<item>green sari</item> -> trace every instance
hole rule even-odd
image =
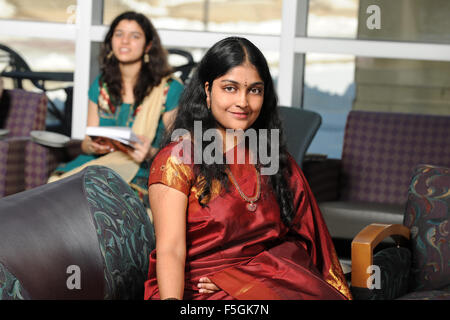
[[[121,126],[132,127],[138,111],[133,104],[123,103],[121,105],[111,106],[113,108],[98,108],[99,122],[99,126]],[[179,99],[183,90],[183,86],[181,82],[175,78],[171,78],[167,83],[165,99],[155,136],[152,142],[152,147],[159,149],[161,141],[165,131],[165,127],[162,118],[163,113],[173,110],[178,106]],[[140,166],[138,172],[129,184],[135,191],[147,208],[149,208],[148,197],[148,181],[150,161],[143,161]],[[86,163],[99,157],[98,155],[92,155],[82,154],[73,160],[57,167],[54,173],[64,173],[72,170]],[[97,104],[102,103],[99,95],[107,93],[106,84],[101,84],[101,74],[94,80],[88,92],[89,100]],[[110,103],[108,97],[104,97]]]

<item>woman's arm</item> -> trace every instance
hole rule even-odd
[[[93,142],[91,138],[86,135],[81,145],[82,151],[87,154],[104,154],[113,151],[107,146],[103,145]],[[98,106],[97,104],[90,100],[89,99],[88,107],[87,126],[99,126]]]
[[[159,149],[152,146],[148,138],[142,135],[138,135],[142,143],[134,143],[135,150],[129,152],[130,157],[136,162],[140,163],[146,159],[151,159],[158,153]],[[170,128],[175,118],[176,114],[176,109],[166,112],[162,115],[162,119],[165,128]]]
[[[186,247],[186,225],[187,195],[179,191],[162,184],[152,184],[149,188],[149,197],[155,230],[156,240],[156,268],[157,280],[161,299],[172,298],[183,299],[185,271]]]

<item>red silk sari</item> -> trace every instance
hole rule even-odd
[[[338,300],[351,299],[351,295],[335,252],[334,246],[315,199],[301,170],[291,156],[289,160],[292,171],[289,182],[294,194],[294,203],[295,217],[289,230],[281,220],[277,200],[268,183],[268,176],[261,176],[261,196],[257,203],[256,211],[252,212],[246,208],[246,203],[232,185],[228,193],[222,192],[219,184],[213,186],[212,195],[207,207],[203,208],[197,203],[202,180],[194,176],[193,165],[180,163],[180,158],[172,152],[179,143],[174,142],[161,150],[153,162],[149,178],[149,184],[162,183],[185,193],[188,198],[187,221],[187,250],[186,254],[184,299],[213,299],[272,300],[281,299],[288,300],[317,299]],[[252,164],[231,164],[230,169],[242,191],[249,197],[255,196],[257,176]],[[156,249],[150,255],[148,279],[145,284],[145,299],[160,299],[156,276]],[[206,276],[222,290],[210,294],[199,293],[197,286],[200,278]]]

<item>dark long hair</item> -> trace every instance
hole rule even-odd
[[[125,20],[132,20],[137,22],[144,32],[146,41],[145,46],[152,42],[151,48],[148,53],[149,57],[149,63],[142,62],[142,66],[137,79],[134,89],[135,107],[139,105],[147,95],[151,92],[152,88],[160,84],[162,78],[172,73],[172,68],[168,65],[167,51],[162,47],[159,35],[150,20],[142,14],[130,11],[121,14],[114,19],[106,35],[102,46],[100,55],[101,73],[102,74],[101,81],[105,82],[107,86],[109,94],[114,104],[118,104],[122,103],[122,79],[118,61],[114,56],[108,56],[112,51],[111,41],[115,30],[120,21]]]
[[[270,176],[269,181],[277,198],[280,209],[281,218],[287,226],[291,223],[293,211],[293,197],[286,178],[290,173],[288,163],[288,155],[281,128],[281,123],[278,112],[276,95],[271,75],[265,58],[259,49],[247,39],[238,37],[230,37],[220,41],[208,50],[200,62],[191,79],[180,99],[179,108],[175,121],[165,137],[163,145],[170,143],[173,131],[179,129],[184,129],[190,132],[192,137],[194,130],[194,121],[202,121],[202,135],[206,130],[218,127],[216,121],[207,107],[204,85],[207,81],[211,89],[214,80],[223,75],[233,68],[239,66],[247,61],[255,67],[264,83],[264,96],[262,108],[259,116],[252,126],[254,130],[263,129],[280,129],[279,169],[276,174]],[[204,199],[209,200],[211,193],[213,180],[218,180],[225,189],[229,190],[229,180],[225,172],[226,164],[202,164],[195,165],[195,174],[203,177],[203,192],[199,197],[200,204],[204,206]],[[271,150],[270,145],[272,139],[267,139],[267,150]],[[203,142],[203,150],[208,142]]]

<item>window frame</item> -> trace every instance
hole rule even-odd
[[[265,35],[239,34],[253,42],[262,50],[278,51],[280,55],[280,68],[277,88],[280,105],[302,107],[302,100],[304,61],[305,53],[331,53],[380,58],[408,59],[442,61],[450,61],[450,44],[441,44],[395,41],[372,41],[352,39],[317,38],[306,37],[306,31],[309,0],[284,0],[282,7],[281,35]],[[76,24],[71,24],[14,20],[0,20],[0,35],[23,37],[34,37],[59,40],[70,40],[75,42],[75,54],[74,87],[72,123],[72,138],[83,139],[86,125],[88,101],[87,97],[93,61],[97,61],[93,44],[101,43],[109,26],[102,25],[103,13],[103,0],[77,0]],[[163,46],[174,47],[208,48],[220,39],[235,34],[198,31],[164,30],[159,30]]]

